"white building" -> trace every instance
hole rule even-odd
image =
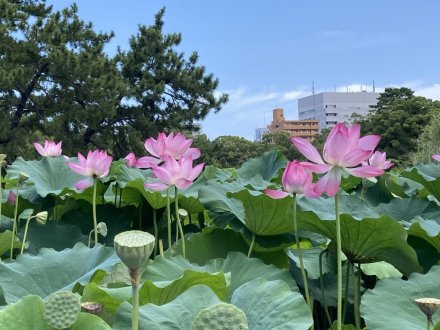
[[[266,128],[256,128],[255,131],[255,142],[261,142],[263,137],[263,135],[267,134],[270,131]]]
[[[338,122],[349,122],[353,113],[354,114],[365,115],[369,113],[371,105],[376,105],[380,93],[360,92],[325,92],[298,99],[298,110],[299,120],[319,120],[320,130],[333,127]]]

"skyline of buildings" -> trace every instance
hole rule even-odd
[[[380,93],[372,92],[362,91],[360,92],[324,92],[304,97],[298,99],[298,120],[287,120],[284,116],[284,108],[273,108],[273,118],[271,123],[265,127],[255,129],[255,141],[261,141],[264,134],[280,131],[284,131],[294,136],[302,137],[312,142],[314,136],[318,134],[322,129],[331,128],[338,122],[350,122],[354,113],[363,116],[367,115],[371,110],[371,106],[376,105]]]

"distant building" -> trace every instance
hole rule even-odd
[[[261,142],[264,134],[268,133],[269,132],[267,128],[259,128],[255,129],[255,142]]]
[[[292,136],[301,137],[306,139],[312,141],[315,135],[319,134],[319,124],[318,120],[285,120],[282,108],[277,108],[273,110],[273,119],[270,125],[267,127],[270,133],[281,131],[287,132]]]
[[[325,92],[298,99],[298,112],[300,120],[319,120],[320,125],[320,130],[333,127],[338,122],[348,122],[351,120],[352,114],[367,115],[371,109],[370,106],[377,104],[377,99],[380,95],[380,93],[361,92]]]

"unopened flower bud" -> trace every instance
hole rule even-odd
[[[155,237],[147,232],[134,230],[123,232],[115,236],[114,241],[114,247],[117,254],[123,263],[131,270],[137,270],[146,267],[150,256],[154,248]]]

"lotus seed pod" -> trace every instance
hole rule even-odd
[[[44,318],[48,325],[55,329],[64,329],[68,328],[74,324],[78,318],[81,310],[80,303],[80,296],[69,291],[60,291],[51,295],[45,303]]]
[[[84,312],[96,315],[99,314],[102,310],[102,304],[95,302],[84,302],[79,306],[81,306],[81,310]]]
[[[6,160],[6,154],[0,154],[0,166],[4,164],[2,163],[6,163],[5,158]]]
[[[248,330],[248,325],[246,316],[244,312],[237,307],[231,304],[225,303],[219,303],[208,308],[201,310],[196,317],[193,322],[192,326],[192,330],[203,330],[207,329],[214,330]]]
[[[131,270],[137,270],[146,267],[150,256],[154,248],[155,237],[147,232],[134,230],[123,232],[115,236],[114,241],[114,247],[117,254],[123,263]]]
[[[421,310],[426,316],[431,317],[440,307],[440,300],[435,298],[418,298],[420,299],[415,299],[415,301]]]
[[[40,224],[44,225],[46,223],[48,216],[48,212],[46,211],[42,211],[44,212],[40,212],[36,214],[36,221]]]
[[[108,231],[106,223],[102,222],[101,222],[97,224],[97,230],[100,235],[104,237],[106,237],[108,233]]]

